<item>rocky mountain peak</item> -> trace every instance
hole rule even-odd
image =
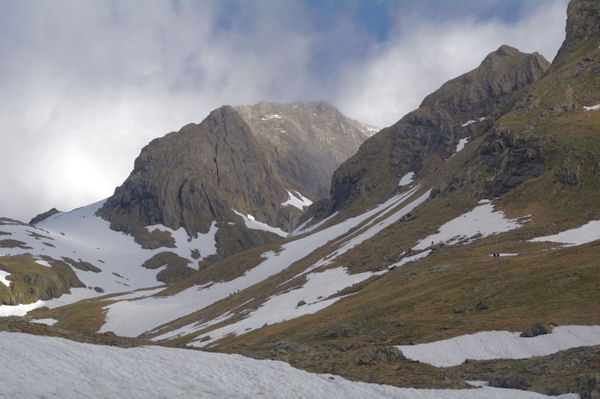
[[[106,202],[97,214],[111,222],[111,228],[133,234],[139,242],[148,247],[154,248],[170,244],[149,233],[144,226],[160,224],[176,230],[182,226],[192,238],[196,233],[207,234],[214,222],[220,226],[216,238],[220,255],[229,254],[280,238],[274,234],[247,228],[239,215],[247,215],[254,220],[290,232],[302,213],[301,204],[327,196],[332,171],[356,150],[367,137],[365,126],[344,116],[334,107],[325,102],[305,104],[285,104],[261,103],[254,106],[237,107],[223,106],[213,111],[199,124],[192,123],[153,141],[143,148],[129,177]]]
[[[377,129],[346,117],[336,107],[326,102],[321,101],[306,103],[290,103],[286,104],[262,102],[252,106],[240,106],[235,108],[250,127],[254,135],[268,154],[272,162],[280,168],[287,180],[290,187],[303,192],[314,199],[326,198],[329,193],[331,175],[337,166],[354,154],[362,142]]]
[[[445,83],[440,89],[426,97],[422,103],[420,108],[428,108],[443,114],[446,119],[453,118],[457,120],[471,119],[475,116],[482,117],[488,115],[499,104],[505,101],[508,96],[541,77],[551,64],[544,57],[537,53],[527,54],[507,45],[502,45],[495,51],[487,55],[478,68],[473,70]]]
[[[572,0],[569,5],[567,11],[566,42],[585,41],[595,40],[600,38],[600,2],[593,0]]]
[[[582,46],[586,48],[597,48],[600,44],[600,2],[593,0],[573,0],[568,4],[567,13],[566,37],[553,62],[553,69],[558,68],[564,64],[569,62],[570,54],[574,52]]]
[[[422,168],[426,157],[435,154],[441,159],[448,159],[455,151],[460,138],[481,134],[480,127],[490,123],[501,110],[507,108],[512,97],[523,88],[542,77],[550,65],[539,53],[527,54],[504,44],[497,50],[489,54],[477,68],[445,83],[436,91],[425,98],[418,109],[406,115],[395,124],[372,137],[361,146],[359,152],[335,170],[332,183],[329,213],[339,210],[359,198],[363,198],[367,195],[373,203],[388,197],[397,189],[399,179],[408,172],[418,173]]]

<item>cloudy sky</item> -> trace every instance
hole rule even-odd
[[[419,105],[422,98],[447,80],[476,67],[487,54],[505,43],[527,52],[538,51],[551,61],[564,37],[567,0],[303,0],[173,1],[145,0],[0,0],[0,215],[26,220],[51,206],[66,210],[105,198],[127,177],[141,148],[152,139],[178,129],[188,122],[200,122],[212,109],[224,104],[238,105],[269,101],[284,102],[328,100],[349,117],[380,127],[388,126]]]

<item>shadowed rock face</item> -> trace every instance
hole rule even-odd
[[[281,104],[264,102],[253,106],[241,106],[235,108],[250,127],[253,134],[262,145],[270,159],[277,166],[292,188],[296,189],[315,199],[328,197],[333,170],[355,153],[361,144],[374,133],[375,129],[346,117],[330,104],[323,102],[315,102],[304,104]]]
[[[498,50],[488,55],[478,68],[446,83],[437,91],[426,97],[419,108],[403,117],[400,121],[367,140],[360,148],[359,152],[335,170],[332,182],[329,214],[336,211],[367,193],[379,200],[388,196],[397,188],[399,178],[410,171],[418,172],[423,166],[424,158],[435,153],[444,160],[453,154],[460,137],[480,135],[484,127],[489,127],[493,119],[508,107],[509,101],[515,93],[540,78],[549,67],[549,63],[538,53],[526,54],[508,46],[501,46]],[[484,117],[488,119],[469,126],[462,126],[466,121]]]
[[[213,222],[242,222],[231,209],[252,215],[258,220],[290,232],[302,213],[298,208],[280,205],[288,199],[288,190],[295,190],[314,200],[326,196],[333,170],[344,160],[355,152],[372,128],[344,117],[337,109],[327,103],[293,104],[260,103],[256,105],[236,108],[224,106],[214,111],[200,124],[190,124],[175,132],[154,140],[142,150],[129,177],[99,211],[99,215],[110,221],[112,228],[133,234],[142,245],[151,248],[173,245],[161,237],[147,233],[144,226],[160,223],[174,229],[184,227],[189,234],[206,233]],[[241,235],[238,231],[233,238],[235,245],[223,237],[225,226],[221,224],[217,252],[224,255],[272,241],[278,237],[254,229]]]
[[[176,133],[171,133],[162,138],[154,140],[144,148],[135,162],[134,169],[122,186],[118,187],[99,212],[100,216],[112,221],[117,220],[119,215],[133,216],[142,226],[160,223],[175,229],[182,226],[191,234],[198,232],[207,233],[213,220],[233,220],[232,208],[249,213],[271,225],[289,228],[289,221],[279,214],[280,203],[287,199],[286,184],[280,174],[267,157],[245,122],[232,107],[224,106],[214,111],[199,125],[189,124]]]
[[[569,55],[582,45],[587,45],[593,47],[597,47],[600,43],[597,42],[600,38],[600,2],[593,0],[574,0],[569,3],[567,11],[566,37],[553,62],[551,71],[558,69],[569,62]]]

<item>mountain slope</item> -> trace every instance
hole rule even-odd
[[[408,114],[391,127],[385,129],[365,142],[356,154],[335,171],[332,182],[329,209],[330,214],[358,201],[374,205],[394,192],[402,176],[410,172],[421,174],[430,173],[455,152],[460,139],[479,136],[508,104],[514,94],[543,75],[549,64],[540,54],[525,54],[507,46],[501,46],[498,50],[487,56],[478,68],[446,83],[438,90],[425,98],[419,109]]]

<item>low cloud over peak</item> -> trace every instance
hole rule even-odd
[[[435,13],[435,1],[416,6],[411,2],[384,2],[371,8],[360,2],[319,4],[311,1],[288,3],[262,1],[248,2],[125,1],[115,2],[78,1],[0,1],[0,83],[4,93],[0,101],[1,154],[0,161],[0,215],[25,219],[52,206],[67,209],[106,197],[126,178],[143,144],[189,122],[200,122],[215,106],[251,104],[264,100],[281,102],[327,100],[356,120],[382,127],[392,123],[419,104],[424,96],[449,79],[476,67],[486,54],[505,43],[527,52],[538,51],[551,60],[563,40],[566,1],[502,2],[476,7],[472,1],[457,1],[446,19]]]

